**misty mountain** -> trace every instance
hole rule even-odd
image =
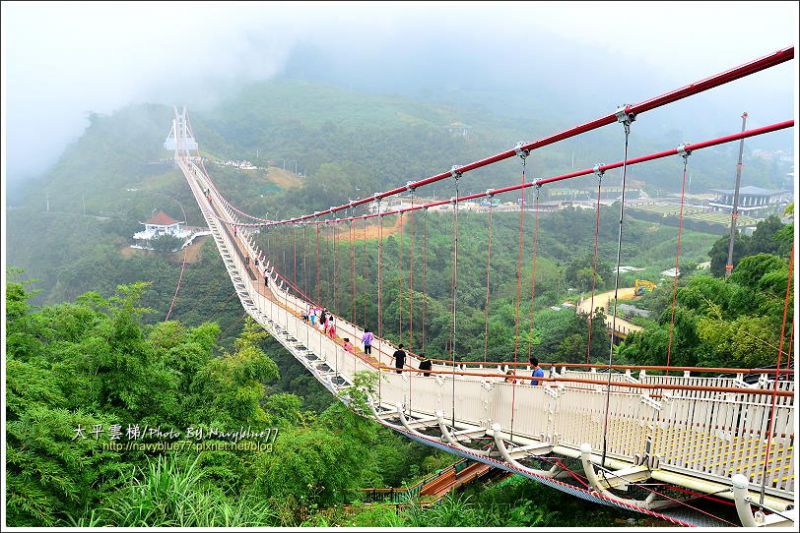
[[[523,128],[533,120],[549,121],[560,129],[612,112],[620,105],[636,103],[697,80],[688,76],[677,82],[632,54],[625,57],[601,47],[592,47],[548,33],[535,33],[531,31],[523,50],[509,37],[500,36],[487,48],[485,41],[470,38],[456,39],[434,33],[400,34],[379,50],[369,48],[341,49],[341,45],[320,45],[308,40],[294,47],[280,75],[287,78],[327,83],[360,91],[397,95],[451,105],[502,118],[509,126]],[[705,138],[736,131],[742,111],[749,111],[752,124],[764,125],[793,117],[793,89],[790,84],[779,91],[764,92],[762,83],[745,79],[648,114],[636,126],[654,140],[668,134],[687,140]],[[760,148],[793,153],[792,133],[764,137],[755,142]],[[769,71],[755,75],[773,79],[782,73]],[[783,65],[774,69],[786,71],[791,66]]]

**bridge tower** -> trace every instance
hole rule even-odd
[[[185,105],[179,113],[176,106],[173,106],[174,116],[170,132],[164,143],[164,148],[168,150],[174,150],[176,160],[180,157],[198,157],[197,151],[198,145],[194,137],[188,117],[187,110]]]

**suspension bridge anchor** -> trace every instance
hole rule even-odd
[[[465,447],[461,442],[472,440],[476,434],[486,434],[485,428],[476,426],[469,427],[465,430],[461,431],[456,431],[456,425],[452,424],[453,433],[448,429],[444,417],[443,411],[436,411],[436,417],[442,437],[441,440],[460,450],[473,454],[487,457],[491,455],[490,451],[483,450]]]
[[[519,141],[516,145],[514,149],[517,156],[518,156],[523,159],[527,158],[530,154],[530,150],[526,149],[523,148],[523,142]]]
[[[631,105],[622,105],[614,112],[618,122],[626,126],[626,128],[629,128],[630,124],[635,121],[636,117],[635,113],[630,112]]]
[[[604,178],[605,168],[604,170],[605,163],[597,163],[593,168],[593,172],[596,177],[597,177],[598,181],[598,182],[602,182],[603,176]]]
[[[797,522],[797,511],[789,506],[783,511],[779,511],[757,504],[763,509],[771,512],[770,514],[766,514],[760,509],[754,512],[751,506],[753,500],[750,495],[748,478],[742,474],[737,474],[731,477],[732,482],[734,499],[737,512],[741,522],[744,527],[789,527],[794,526]]]
[[[633,465],[614,471],[602,469],[602,478],[597,474],[592,457],[592,447],[588,442],[580,446],[580,458],[584,471],[585,476],[592,489],[603,496],[623,502],[627,505],[647,510],[654,510],[672,505],[676,502],[663,499],[657,499],[657,494],[653,491],[643,500],[621,498],[611,493],[609,489],[626,490],[629,485],[639,483],[650,478],[652,472],[646,464]]]

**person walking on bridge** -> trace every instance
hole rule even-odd
[[[320,327],[323,331],[323,333],[326,329],[327,315],[327,310],[326,308],[322,308],[319,317]]]
[[[314,306],[310,306],[308,314],[311,326],[315,327],[317,315],[317,308]]]
[[[343,348],[346,352],[350,353],[354,353],[354,347],[349,338],[344,338]]]
[[[395,366],[397,374],[402,374],[402,369],[403,369],[406,356],[406,352],[403,350],[404,346],[403,344],[400,344],[398,348],[392,356],[395,361]]]
[[[543,369],[539,366],[539,362],[537,357],[531,357],[530,362],[532,369],[532,378],[541,377],[545,376]],[[532,386],[536,386],[539,384],[539,380],[533,378],[531,381]]]
[[[331,315],[328,320],[327,325],[327,334],[330,338],[335,340],[336,338],[336,328],[334,319],[332,315]]]
[[[370,356],[372,344],[374,340],[374,336],[372,332],[367,328],[364,333],[361,340],[362,340],[364,347],[364,353]]]
[[[420,362],[418,366],[419,370],[423,371],[423,376],[427,377],[431,375],[432,365],[431,360],[427,358],[424,354],[419,354],[419,358]]]

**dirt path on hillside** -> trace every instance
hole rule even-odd
[[[380,226],[378,223],[370,224],[365,227],[361,221],[355,221],[353,232],[353,237],[355,241],[370,240],[379,240],[381,233]],[[384,226],[382,232],[384,239],[388,237],[399,233],[401,226],[400,217],[397,217],[395,223],[391,226]],[[349,240],[350,236],[350,223],[341,223],[338,232],[338,240]],[[328,240],[333,240],[333,232],[331,228],[327,232],[321,233],[321,238]],[[407,221],[404,220],[403,226],[407,225]]]
[[[617,331],[621,331],[626,333],[643,331],[643,328],[621,318],[618,311],[616,322]],[[594,309],[600,307],[607,311],[609,301],[613,300],[614,290],[594,295]],[[628,288],[619,288],[619,300],[626,300],[633,299],[635,295],[635,288],[632,287]],[[592,313],[592,302],[591,298],[585,298],[577,307],[578,311],[585,314]],[[614,317],[606,312],[606,325],[610,327]]]

